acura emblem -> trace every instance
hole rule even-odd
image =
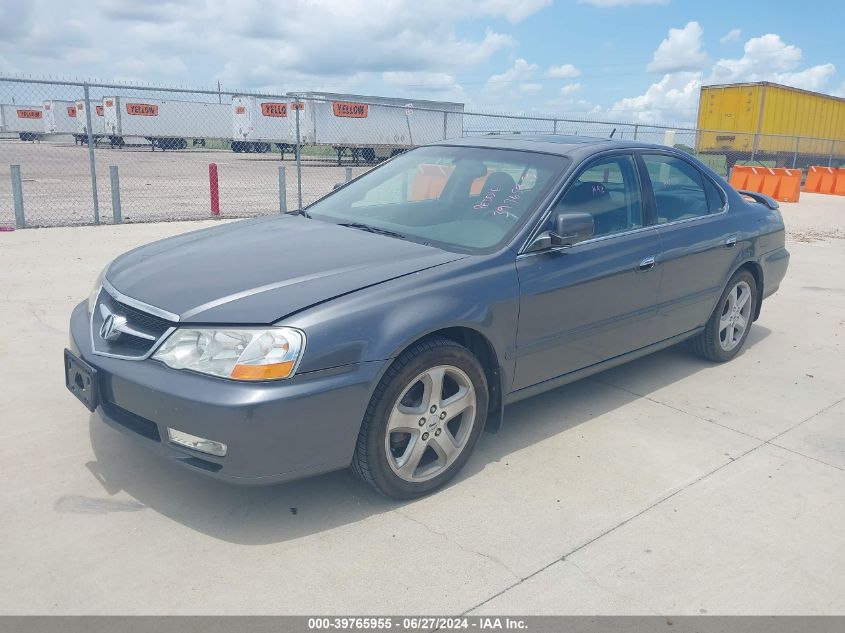
[[[98,332],[103,340],[115,340],[121,335],[121,331],[126,322],[125,317],[111,313],[105,306],[101,306],[101,311],[103,314],[104,320]]]

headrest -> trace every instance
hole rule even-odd
[[[506,195],[510,194],[516,185],[515,181],[512,176],[505,172],[498,171],[490,174],[486,179],[482,188],[482,194],[483,194],[493,189],[498,189],[501,195]]]

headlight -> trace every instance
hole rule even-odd
[[[305,347],[305,335],[300,330],[284,327],[260,328],[177,328],[154,354],[154,358],[175,369],[186,369],[221,377],[251,381],[274,380],[288,378],[294,374]]]
[[[102,286],[102,281],[106,272],[110,265],[109,263],[102,270],[97,277],[88,298],[88,310],[89,316],[93,312],[99,292]]]

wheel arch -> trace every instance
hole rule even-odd
[[[731,277],[741,270],[747,270],[754,277],[757,288],[758,296],[758,300],[756,304],[753,319],[755,322],[758,318],[761,311],[764,283],[764,275],[762,267],[756,260],[747,260],[741,264],[732,272]]]
[[[488,385],[488,414],[484,429],[492,433],[498,431],[502,425],[504,400],[503,393],[503,374],[499,358],[494,345],[486,336],[476,329],[465,326],[451,326],[432,331],[420,336],[404,345],[401,349],[397,349],[392,358],[396,358],[406,350],[424,340],[439,337],[445,338],[465,347],[472,352],[484,369]]]

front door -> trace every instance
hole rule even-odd
[[[521,297],[517,342],[514,390],[530,386],[643,347],[662,338],[655,319],[661,273],[659,239],[656,229],[648,224],[644,215],[638,172],[633,157],[625,153],[601,157],[589,164],[561,196],[544,228],[549,228],[557,211],[590,213],[594,220],[595,232],[593,238],[569,247],[519,255],[517,260]]]

